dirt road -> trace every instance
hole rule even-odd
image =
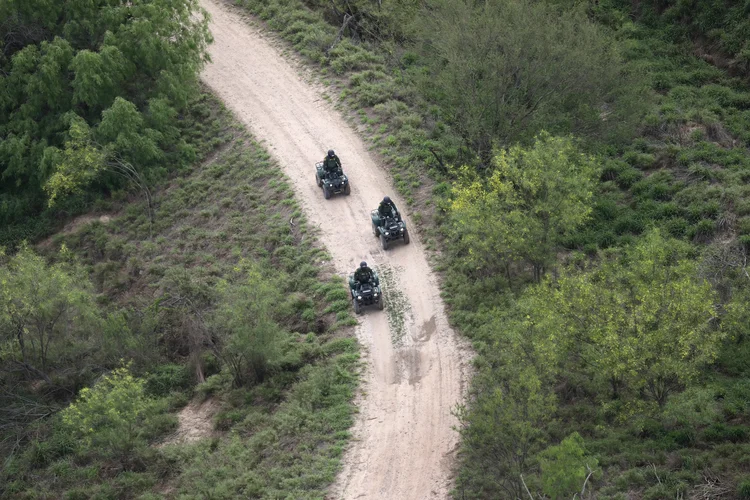
[[[331,498],[411,499],[446,498],[451,487],[450,474],[458,439],[451,410],[461,399],[467,380],[467,352],[448,325],[436,281],[416,233],[412,233],[410,246],[395,244],[385,253],[371,231],[369,213],[384,195],[390,195],[402,210],[406,205],[394,192],[387,172],[374,161],[365,144],[322,96],[322,88],[303,77],[305,69],[281,55],[281,45],[245,16],[218,0],[201,0],[212,17],[211,29],[216,42],[210,47],[212,61],[203,72],[202,78],[268,149],[289,176],[310,221],[321,229],[321,240],[332,255],[336,269],[343,277],[363,260],[382,272],[386,287],[386,311],[366,310],[356,331],[368,366],[357,403],[360,411],[353,432],[355,437],[345,454],[342,471],[330,494]],[[314,165],[330,147],[336,150],[352,183],[352,194],[325,200],[314,180]]]

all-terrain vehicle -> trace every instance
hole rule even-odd
[[[404,221],[398,215],[395,217],[381,217],[377,209],[371,211],[372,229],[374,236],[379,238],[382,246],[383,250],[387,250],[391,242],[397,240],[403,240],[405,244],[409,244],[410,240],[408,230]]]
[[[349,274],[349,284],[354,310],[356,314],[362,314],[362,307],[374,305],[381,310],[385,307],[381,289],[379,285],[379,278],[377,272],[373,270],[373,278],[370,282],[362,283],[354,279],[354,273]]]
[[[319,162],[315,164],[316,170],[315,176],[317,185],[322,188],[324,197],[325,199],[329,199],[333,194],[340,194],[349,195],[351,191],[350,184],[347,176],[346,176],[341,169],[334,173],[326,174],[323,167],[323,162]]]

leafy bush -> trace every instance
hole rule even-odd
[[[515,327],[538,339],[538,348],[555,352],[566,373],[576,373],[582,368],[585,380],[598,381],[603,385],[589,388],[599,393],[609,384],[614,396],[621,396],[621,385],[648,394],[660,405],[666,404],[668,395],[682,383],[692,380],[703,366],[715,359],[724,333],[707,325],[715,315],[715,294],[709,284],[696,278],[696,265],[687,258],[691,252],[686,244],[664,238],[658,230],[651,230],[619,259],[606,259],[600,268],[583,273],[572,269],[562,273],[558,279],[529,289],[519,304],[526,318]],[[579,358],[581,365],[569,362]]]
[[[222,339],[222,357],[226,367],[232,372],[235,385],[262,382],[280,359],[282,345],[287,336],[275,319],[276,305],[282,302],[278,286],[270,279],[262,274],[256,264],[245,262],[244,267],[245,275],[239,283],[224,282],[220,285],[221,305],[215,313],[212,321]]]
[[[714,424],[703,431],[702,436],[703,439],[708,442],[723,442],[727,441],[735,443],[746,441],[748,434],[747,428],[740,426],[729,426],[719,423],[721,424]]]
[[[186,365],[165,364],[156,366],[154,370],[145,378],[145,389],[148,394],[155,396],[167,396],[170,392],[184,390],[190,387],[192,380]]]
[[[452,118],[452,125],[467,142],[472,151],[484,160],[490,158],[493,142],[505,147],[519,140],[528,141],[544,129],[559,135],[571,133],[592,137],[628,136],[643,101],[643,93],[634,98],[639,85],[633,73],[626,71],[615,41],[599,26],[589,21],[582,8],[562,8],[553,3],[540,3],[523,0],[483,2],[479,3],[438,0],[425,7],[418,18],[418,45],[423,47],[427,64],[420,84],[428,98],[443,108]]]
[[[696,428],[709,425],[717,421],[720,416],[719,405],[715,396],[715,391],[710,388],[692,387],[674,396],[668,401],[664,407],[662,415],[662,420],[668,428],[680,427],[691,428]]]
[[[481,392],[477,394],[477,401],[469,408],[460,407],[458,415],[462,425],[462,453],[466,464],[457,480],[457,488],[466,491],[481,491],[486,495],[497,498],[504,496],[520,498],[524,491],[521,476],[527,469],[527,461],[532,453],[537,452],[545,437],[544,422],[548,422],[556,407],[555,399],[542,382],[547,374],[537,372],[537,368],[531,365],[510,367],[481,378]],[[523,356],[520,344],[512,353]]]
[[[579,152],[572,140],[542,133],[529,150],[516,145],[507,151],[499,151],[493,160],[493,168],[485,180],[475,174],[466,166],[460,170],[461,180],[453,189],[454,198],[451,207],[451,221],[458,239],[454,242],[475,268],[485,272],[507,272],[511,263],[525,261],[533,266],[535,279],[539,279],[563,239],[586,221],[590,213],[593,184],[599,173],[599,166],[595,159]]]
[[[550,446],[539,454],[543,492],[552,499],[563,498],[568,498],[581,489],[588,475],[597,470],[598,462],[595,458],[586,455],[583,438],[576,432],[567,437],[558,445]]]
[[[0,248],[0,340],[4,345],[4,358],[8,366],[23,370],[30,378],[39,379],[51,384],[50,374],[51,370],[74,359],[90,340],[90,328],[100,325],[99,313],[90,282],[80,266],[63,262],[51,266],[24,245],[14,256],[8,258]],[[67,261],[71,256],[64,247],[60,256]]]
[[[737,493],[740,499],[750,499],[750,478],[744,479],[738,483],[737,488]]]
[[[75,401],[61,412],[62,421],[66,428],[81,439],[84,446],[92,449],[112,449],[119,457],[126,458],[141,442],[143,422],[156,411],[155,401],[149,398],[145,392],[145,381],[134,377],[127,367],[121,367],[104,376],[94,387],[82,389]]]

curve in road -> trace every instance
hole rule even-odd
[[[386,287],[386,311],[366,310],[356,330],[366,363],[352,443],[345,452],[342,469],[330,492],[330,498],[415,499],[448,497],[451,486],[451,468],[458,441],[452,409],[462,398],[468,375],[468,351],[448,325],[436,277],[429,267],[421,240],[413,233],[409,245],[395,244],[385,253],[370,230],[369,211],[388,193],[401,208],[406,204],[394,194],[386,171],[375,162],[364,142],[324,98],[321,88],[302,76],[306,69],[282,56],[281,44],[233,7],[216,0],[202,0],[202,6],[212,15],[211,29],[215,41],[210,48],[212,62],[203,70],[202,79],[269,150],[287,174],[310,222],[320,227],[320,239],[332,256],[336,271],[346,276],[363,259],[382,272]],[[336,150],[352,183],[352,194],[325,200],[314,180],[314,165],[330,147]]]

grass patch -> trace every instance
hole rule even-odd
[[[616,30],[631,68],[646,75],[654,101],[642,123],[640,136],[626,144],[587,143],[583,146],[601,158],[605,167],[596,190],[592,220],[565,241],[559,258],[587,266],[605,249],[631,246],[652,226],[660,227],[665,234],[692,243],[696,259],[711,243],[736,239],[750,249],[750,187],[750,156],[747,149],[750,142],[750,90],[745,82],[693,55],[693,45],[674,21],[662,24],[647,16],[634,24],[627,13],[606,2],[590,13]],[[543,429],[541,441],[555,444],[575,430],[585,438],[587,451],[599,461],[601,472],[590,484],[599,498],[674,498],[694,495],[750,497],[746,434],[749,413],[741,395],[747,382],[747,328],[725,345],[718,361],[689,386],[670,398],[671,409],[633,408],[600,395],[582,393],[575,380],[558,380],[554,394],[560,404]],[[345,40],[328,53],[338,28],[327,23],[323,11],[310,10],[301,1],[246,0],[241,3],[266,20],[302,54],[328,72],[328,79],[355,126],[366,121],[374,150],[387,159],[396,188],[422,216],[419,227],[425,233],[440,230],[451,186],[451,164],[473,163],[440,106],[424,102],[410,72],[418,70],[417,57],[397,46]],[[513,309],[517,294],[527,282],[509,282],[503,275],[474,276],[444,237],[439,268],[444,271],[443,291],[452,323],[475,342],[479,380],[491,387],[499,369],[488,355],[502,348],[502,336],[485,326]],[[457,497],[491,497],[496,478],[484,470],[469,470],[465,463],[462,473],[476,483],[456,489]],[[527,464],[532,487],[539,469],[534,457]],[[304,19],[310,34],[302,34],[301,23],[292,28],[294,18]]]
[[[403,345],[403,340],[406,333],[406,321],[411,317],[411,311],[409,303],[401,289],[397,276],[399,269],[398,267],[394,268],[387,266],[383,266],[378,271],[383,290],[385,304],[384,304],[391,334],[391,340],[394,346]]]
[[[26,441],[9,456],[0,475],[0,498],[158,498],[158,491],[171,491],[182,498],[223,498],[250,497],[321,498],[335,475],[353,418],[352,398],[359,374],[358,344],[343,328],[356,322],[349,307],[339,307],[340,298],[349,296],[343,280],[321,261],[327,260],[281,172],[263,148],[236,123],[212,96],[205,95],[192,107],[196,126],[187,130],[203,160],[175,176],[154,192],[154,224],[149,222],[144,201],[118,202],[105,223],[96,218],[69,232],[57,234],[38,248],[54,260],[58,248],[64,244],[88,269],[100,296],[98,302],[120,320],[121,330],[130,334],[114,339],[117,358],[133,359],[132,369],[157,409],[144,423],[137,445],[113,466],[114,458],[105,448],[78,444],[55,416],[38,422]],[[210,337],[200,337],[200,321],[217,307],[219,284],[241,280],[248,261],[263,269],[282,297],[271,312],[284,334],[278,357],[262,380],[237,387],[227,375],[226,360],[215,356]],[[213,423],[218,436],[194,443],[154,447],[178,426],[174,413],[196,394],[213,398],[220,409]],[[80,377],[78,388],[89,383],[105,366]],[[196,369],[208,378],[197,385]]]

